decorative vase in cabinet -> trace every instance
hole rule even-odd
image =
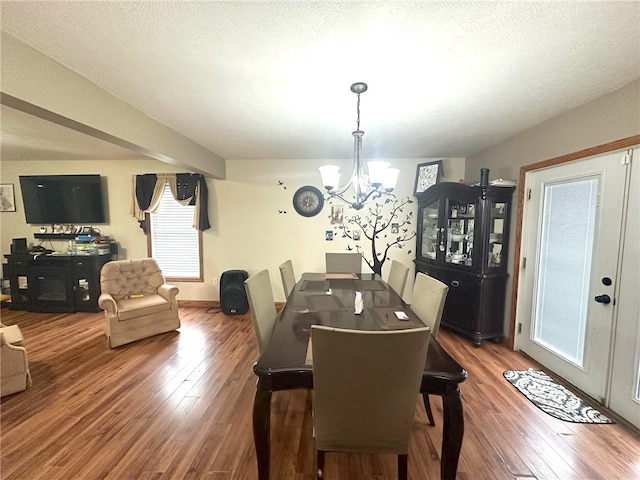
[[[415,264],[416,270],[436,278],[447,284],[449,288],[441,323],[443,327],[471,339],[477,347],[486,339],[496,342],[502,341],[506,284],[508,276],[506,269],[509,244],[509,223],[514,186],[468,185],[450,182],[436,183],[416,196],[418,200],[418,226]]]

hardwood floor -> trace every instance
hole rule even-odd
[[[0,475],[3,480],[72,479],[257,479],[256,463],[253,445],[251,413],[256,380],[251,367],[258,355],[249,315],[229,317],[203,308],[181,308],[182,329],[110,350],[102,333],[102,314],[38,314],[2,309],[2,323],[20,325],[25,338],[33,381],[33,388],[1,399],[1,454]],[[470,373],[462,387],[466,426],[457,479],[530,480],[640,479],[640,439],[636,432],[619,425],[590,425],[565,423],[542,413],[501,377],[504,370],[536,367],[530,360],[501,346],[488,343],[479,348],[443,330],[439,341]],[[272,413],[272,480],[315,480],[310,393],[303,391],[274,393]],[[416,419],[409,455],[409,475],[411,479],[439,478],[439,456],[442,430],[441,401],[432,396],[436,427],[429,427],[421,401],[416,396]],[[395,456],[327,454],[327,479],[395,479]]]

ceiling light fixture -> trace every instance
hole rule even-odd
[[[369,174],[365,173],[362,162],[362,139],[364,132],[360,130],[360,94],[366,91],[368,87],[366,83],[359,82],[351,85],[351,91],[357,94],[357,129],[352,132],[354,139],[354,162],[353,173],[347,184],[339,187],[340,169],[337,165],[326,165],[319,168],[323,184],[327,192],[327,200],[334,198],[342,200],[352,208],[358,210],[362,209],[367,201],[376,199],[384,195],[391,195],[396,186],[399,170],[394,168],[389,168],[389,163],[382,161],[371,161],[367,163]],[[347,200],[344,195],[352,185],[354,190],[353,200]]]

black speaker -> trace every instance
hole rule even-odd
[[[227,315],[241,315],[247,312],[249,307],[245,289],[244,282],[248,277],[247,271],[241,270],[230,270],[223,273],[220,280],[220,302],[222,312]]]

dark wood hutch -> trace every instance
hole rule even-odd
[[[502,342],[506,282],[508,277],[506,270],[509,241],[509,222],[514,186],[468,185],[450,182],[439,183],[416,195],[419,207],[418,211],[417,242],[415,263],[417,272],[422,272],[440,280],[449,286],[441,326],[471,339],[477,347],[487,338],[495,342]]]

